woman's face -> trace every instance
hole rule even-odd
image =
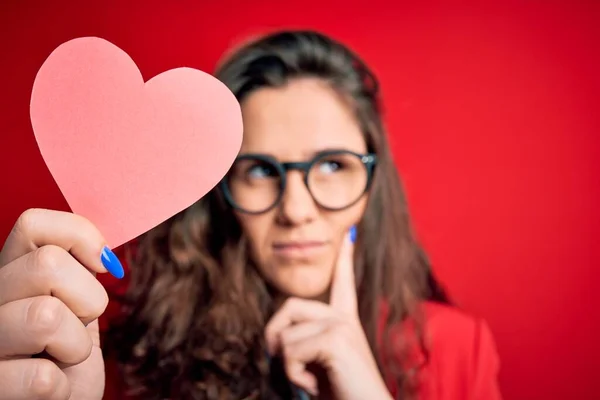
[[[339,211],[329,211],[317,206],[304,182],[304,172],[290,169],[287,173],[287,184],[280,203],[274,208],[262,214],[255,215],[238,212],[237,216],[249,241],[253,255],[262,276],[285,297],[319,298],[327,294],[339,248],[348,229],[360,220],[366,207],[366,195],[350,207]],[[284,87],[260,89],[248,96],[242,103],[244,127],[244,138],[240,154],[257,153],[270,155],[280,162],[303,162],[311,160],[318,152],[334,149],[350,150],[363,155],[368,151],[362,133],[348,104],[325,82],[308,78],[294,80]]]

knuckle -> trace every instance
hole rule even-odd
[[[31,329],[36,333],[38,338],[41,339],[52,335],[57,331],[64,317],[64,307],[61,301],[51,296],[43,296],[32,300],[27,309],[25,318],[27,326],[32,328]]]
[[[293,340],[292,332],[288,330],[283,330],[279,335],[280,348],[281,347],[287,350],[287,351],[291,351],[293,346],[294,341]]]
[[[292,346],[282,343],[281,350],[284,360],[286,360],[286,364],[295,359],[294,358],[295,354],[294,350],[294,346]]]
[[[290,335],[288,330],[284,330],[279,333],[279,339],[282,346],[286,346],[289,343],[290,339],[289,337]]]
[[[108,306],[109,302],[109,298],[107,293],[105,289],[98,283],[99,289],[98,300],[90,304],[90,308],[87,312],[88,315],[83,315],[79,317],[87,321],[91,321],[96,319],[102,315],[105,311]]]
[[[36,223],[36,222],[40,215],[40,209],[31,208],[33,209],[28,209],[21,213],[16,222],[13,228],[13,232],[22,235],[26,237],[28,232],[31,232]]]
[[[42,359],[40,359],[35,363],[35,367],[30,370],[31,376],[29,385],[30,387],[30,392],[33,398],[52,398],[56,392],[60,383],[60,372],[56,365],[50,361]]]
[[[282,308],[284,308],[287,310],[292,310],[297,308],[301,302],[301,301],[299,298],[295,297],[291,297],[287,299],[283,305]]]
[[[52,245],[45,245],[35,250],[33,260],[33,267],[36,271],[51,275],[56,274],[64,263],[65,257],[67,254],[65,250],[58,246]]]
[[[107,292],[102,285],[101,287],[100,285],[101,293],[101,301],[98,302],[98,309],[96,310],[94,315],[97,317],[104,313],[104,312],[108,306],[109,302],[109,297]]]
[[[268,340],[269,339],[273,336],[272,330],[273,330],[272,326],[272,322],[270,321],[268,322],[264,330],[265,336]]]

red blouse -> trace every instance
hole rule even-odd
[[[440,304],[428,302],[424,304],[425,332],[428,348],[428,362],[420,369],[419,382],[419,400],[502,400],[498,383],[499,359],[493,337],[485,321],[471,316],[453,307]],[[388,385],[394,395],[395,389],[392,385]]]

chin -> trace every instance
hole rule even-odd
[[[294,279],[285,279],[275,283],[276,288],[287,296],[308,299],[316,299],[321,298],[328,293],[329,287],[329,279],[325,279],[325,277],[306,277],[303,279],[298,278]]]
[[[307,299],[316,299],[323,298],[329,291],[331,280],[332,268],[329,263],[319,262],[305,262],[303,263],[286,264],[276,263],[265,263],[268,267],[261,270],[263,277],[269,282],[270,286],[285,297],[295,297]]]
[[[318,299],[324,297],[328,291],[328,287],[316,288],[303,288],[296,287],[286,290],[288,296],[292,297],[296,297],[306,299]]]
[[[272,285],[275,289],[286,297],[299,297],[305,299],[314,299],[319,298],[329,292],[329,285],[330,281],[329,276],[321,276],[325,274],[315,274],[314,272],[311,274],[295,274],[293,277],[288,275],[284,276],[272,277],[276,279],[270,279]]]

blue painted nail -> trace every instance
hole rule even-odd
[[[355,243],[357,235],[357,233],[356,226],[352,226],[350,229],[349,233],[350,235],[350,239],[352,243]]]
[[[105,246],[102,251],[101,258],[102,263],[109,273],[115,277],[119,279],[124,278],[124,271],[123,267],[121,263],[117,257],[109,248]]]

